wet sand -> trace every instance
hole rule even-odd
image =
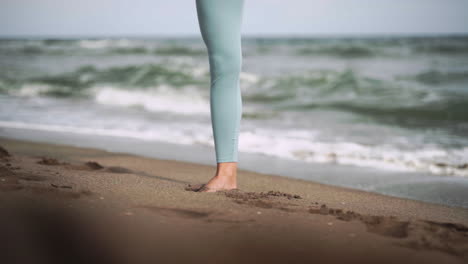
[[[468,259],[468,210],[325,185],[307,181],[238,170],[238,190],[213,193],[191,192],[187,185],[204,183],[214,175],[216,167],[169,160],[162,160],[92,149],[15,140],[0,138],[0,228],[2,263],[313,263],[466,263]]]

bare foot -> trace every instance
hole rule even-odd
[[[223,162],[218,164],[217,171],[215,176],[206,184],[189,185],[184,189],[198,192],[214,192],[224,190],[230,190],[237,189],[237,162]]]
[[[199,192],[214,192],[222,190],[229,190],[236,189],[237,187],[236,180],[234,177],[230,176],[214,176],[209,182],[201,187],[198,191]]]

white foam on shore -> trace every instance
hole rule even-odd
[[[294,137],[284,132],[259,129],[252,131],[242,132],[239,142],[239,149],[246,152],[259,153],[286,159],[299,160],[307,162],[333,163],[369,167],[387,170],[402,171],[411,171],[428,172],[432,174],[468,177],[468,147],[460,149],[445,149],[432,146],[424,147],[416,150],[412,149],[403,150],[391,145],[366,145],[350,142],[321,142],[315,139],[313,135],[319,135],[318,131],[311,134],[310,131],[294,131]]]
[[[35,83],[27,83],[22,85],[20,89],[14,90],[10,90],[9,93],[10,95],[26,97],[36,97],[53,90],[54,88],[53,86],[45,84]]]
[[[468,147],[460,149],[444,149],[433,146],[424,147],[419,149],[403,150],[390,145],[379,145],[375,146],[358,144],[351,142],[321,142],[316,138],[321,133],[316,131],[292,129],[282,131],[262,129],[256,129],[251,131],[241,131],[239,141],[239,151],[261,154],[286,159],[317,163],[331,163],[373,168],[396,171],[421,172],[444,176],[468,177],[468,168],[464,168],[468,165]],[[0,121],[0,127],[16,128],[95,135],[133,138],[141,140],[170,142],[169,143],[194,145],[199,144],[213,147],[214,143],[210,124],[204,123],[169,123],[154,124],[149,127],[137,127],[132,125],[119,128],[91,128],[63,125],[37,124],[9,121]]]
[[[206,130],[212,128],[206,128],[196,124],[182,124],[174,126],[169,126],[162,124],[145,130],[137,129],[133,130],[126,128],[127,129],[104,128],[91,128],[75,126],[31,123],[8,121],[0,121],[0,127],[4,127],[22,129],[28,129],[44,131],[58,132],[73,133],[87,135],[93,135],[119,137],[131,138],[140,140],[155,141],[161,141],[179,144],[186,144],[188,145],[200,143],[204,144],[213,140],[207,134]]]
[[[140,90],[133,90],[121,89],[109,86],[102,86],[93,88],[94,98],[96,102],[102,104],[129,107],[141,107],[147,111],[160,112],[170,112],[187,115],[200,114],[208,115],[210,110],[209,101],[200,95],[200,91],[195,88],[197,87],[184,87],[182,91],[174,91],[173,88],[162,85],[154,89]]]
[[[86,40],[81,40],[77,43],[79,43],[79,47],[85,49],[102,49],[112,47],[129,47],[133,46],[136,42],[128,39],[84,39]]]

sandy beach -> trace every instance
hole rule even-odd
[[[308,181],[238,170],[239,190],[213,193],[198,193],[185,189],[190,184],[204,183],[215,174],[216,167],[177,161],[155,159],[94,149],[40,143],[0,138],[0,220],[2,243],[2,263],[313,263],[466,263],[468,259],[468,210],[325,185]]]

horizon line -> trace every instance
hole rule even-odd
[[[353,33],[309,33],[305,34],[299,33],[290,34],[286,33],[262,34],[256,33],[246,33],[242,34],[242,38],[306,38],[329,37],[418,37],[463,36],[468,36],[468,32],[435,32],[431,33],[425,32],[403,32],[399,33],[395,32],[385,33],[361,33],[355,32]],[[98,39],[109,38],[113,39],[118,38],[152,38],[156,39],[165,38],[201,38],[201,35],[196,33],[191,34],[74,34],[70,35],[58,34],[32,34],[4,35],[0,35],[0,39],[84,39],[82,38],[91,39]]]

